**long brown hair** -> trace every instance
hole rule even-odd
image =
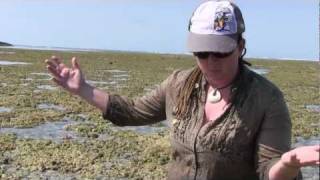
[[[191,118],[192,112],[198,108],[198,104],[197,102],[201,97],[202,96],[201,92],[203,92],[201,85],[201,81],[203,75],[199,67],[195,67],[187,78],[186,81],[179,91],[178,98],[177,96],[176,115],[177,119],[178,119],[182,120]],[[244,49],[240,57],[239,58],[239,68],[241,68],[245,65],[247,65],[251,66],[251,64],[243,59],[246,53],[245,43],[245,39],[240,34],[238,41],[238,45],[242,40],[244,43]]]

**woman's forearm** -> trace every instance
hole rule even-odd
[[[278,162],[273,165],[270,169],[269,174],[269,179],[272,180],[292,180],[297,177],[299,172],[299,168],[291,166],[288,166],[281,162],[283,161],[279,160]]]
[[[94,87],[87,83],[83,83],[79,93],[77,95],[84,99],[85,100],[90,104],[96,107],[102,111],[103,112],[105,112],[107,107],[109,97],[108,93],[98,89],[99,88]]]

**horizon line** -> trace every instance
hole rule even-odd
[[[143,51],[123,50],[113,50],[109,49],[93,48],[80,48],[68,47],[48,46],[38,46],[28,45],[12,44],[12,46],[0,46],[0,48],[17,49],[26,49],[35,50],[62,51],[70,51],[89,52],[97,52],[112,51],[121,52],[140,53],[160,54],[180,55],[192,55],[192,53],[186,52],[165,52],[147,51]],[[315,61],[319,61],[320,63],[320,58],[316,59],[297,58],[281,57],[269,57],[265,56],[261,57],[256,57],[250,56],[244,58],[254,59],[271,60],[269,59],[280,60],[284,60],[303,61],[310,61],[314,62]]]

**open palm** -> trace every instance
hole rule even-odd
[[[77,94],[80,92],[81,85],[84,83],[84,79],[79,65],[76,58],[74,56],[71,61],[72,65],[72,67],[68,67],[60,61],[60,59],[54,56],[52,56],[50,60],[46,60],[47,66],[48,71],[52,74],[53,78],[52,80],[57,84],[59,85],[68,91],[72,93]]]
[[[312,146],[305,146],[299,147],[288,152],[282,155],[281,159],[284,164],[292,167],[296,167],[313,166],[320,165],[320,156],[319,158],[320,152],[320,145],[314,145]]]

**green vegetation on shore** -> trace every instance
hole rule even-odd
[[[66,138],[61,142],[55,142],[50,140],[20,139],[14,134],[0,134],[0,179],[17,179],[25,177],[32,172],[56,171],[62,174],[70,174],[80,178],[92,178],[99,177],[139,179],[164,179],[166,166],[169,160],[170,148],[167,131],[143,135],[128,131],[116,131],[111,123],[102,119],[100,112],[77,97],[71,95],[61,89],[53,90],[39,90],[38,86],[45,85],[56,86],[50,81],[46,80],[47,76],[40,73],[47,73],[44,60],[54,55],[61,56],[68,65],[72,56],[77,56],[84,74],[88,80],[107,82],[113,77],[109,70],[119,70],[128,73],[128,79],[122,88],[111,88],[104,84],[98,84],[99,88],[106,89],[113,93],[118,93],[133,98],[144,94],[146,88],[151,88],[166,78],[173,70],[189,68],[195,64],[193,57],[185,55],[173,55],[115,52],[68,52],[29,50],[0,49],[1,52],[12,51],[16,53],[0,53],[0,60],[25,62],[30,64],[24,65],[0,66],[0,107],[12,108],[12,111],[0,112],[0,128],[18,127],[23,128],[36,126],[46,122],[59,121],[66,116],[80,123],[66,128],[78,134],[85,139],[80,142]],[[319,87],[320,82],[319,69],[320,65],[316,62],[298,61],[283,61],[250,59],[254,67],[270,70],[266,77],[276,84],[283,92],[289,108],[293,124],[293,136],[309,137],[318,135],[320,114],[307,109],[306,105],[319,105],[320,100]],[[63,112],[52,109],[43,110],[38,108],[38,105],[44,103],[52,104],[64,107]],[[78,115],[80,114],[86,115],[85,122]],[[97,138],[102,134],[109,138],[101,139]]]
[[[12,46],[12,44],[4,42],[1,42],[0,40],[0,46]]]

